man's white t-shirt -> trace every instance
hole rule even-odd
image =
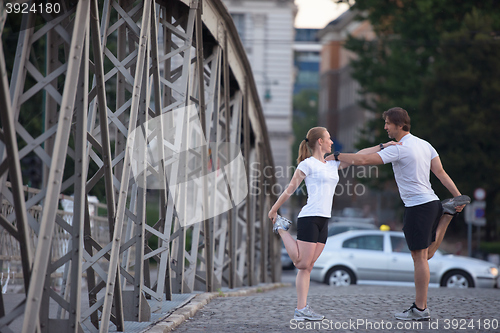
[[[399,189],[400,195],[406,207],[410,207],[422,204],[439,199],[432,189],[430,181],[430,172],[431,160],[438,156],[437,152],[430,143],[408,133],[399,141],[403,144],[390,146],[378,152],[384,163],[392,163],[395,179]]]
[[[311,156],[298,164],[297,168],[303,172],[306,176],[304,180],[306,185],[308,196],[306,205],[301,210],[297,217],[316,216],[331,218],[332,205],[335,189],[339,180],[338,167],[339,169],[340,162],[334,161],[328,161],[324,163]]]

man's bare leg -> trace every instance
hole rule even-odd
[[[427,308],[427,296],[430,277],[429,265],[426,259],[427,255],[428,249],[410,251],[414,262],[414,279],[416,292],[416,296],[415,303],[418,308],[423,309]]]
[[[432,258],[436,251],[440,246],[442,242],[447,229],[449,224],[451,221],[454,215],[444,214],[441,218],[438,224],[438,226],[436,232],[436,238],[434,242],[429,246],[428,251],[428,259]]]

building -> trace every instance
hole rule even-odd
[[[292,121],[292,99],[294,74],[293,66],[294,21],[297,10],[293,0],[223,0],[233,18],[251,65],[263,109],[269,135],[280,192],[275,188],[275,192],[278,196],[288,183],[292,176],[290,172],[291,156],[291,145],[293,140]],[[290,217],[287,205],[282,207],[281,214]]]
[[[295,29],[294,57],[295,77],[293,94],[295,95],[305,89],[319,91],[319,70],[321,46],[317,36],[319,29]]]
[[[359,131],[372,114],[358,105],[360,98],[359,92],[359,84],[351,76],[350,60],[356,57],[353,53],[343,47],[346,37],[350,34],[356,37],[363,37],[368,40],[374,39],[375,35],[367,21],[362,22],[355,20],[356,12],[349,10],[330,23],[317,34],[322,45],[320,71],[320,80],[321,84],[319,118],[320,123],[326,125],[342,152],[351,152],[355,151],[355,144],[359,137]]]

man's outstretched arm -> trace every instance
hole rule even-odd
[[[375,146],[363,149],[354,154],[340,153],[338,156],[339,161],[343,164],[356,165],[375,165],[384,164],[383,160],[377,152],[381,151],[380,145]],[[400,145],[400,143],[394,141],[390,141],[383,144],[383,147],[386,148],[393,145]],[[334,160],[334,154],[327,156],[326,160]]]
[[[450,192],[453,196],[454,197],[460,196],[461,194],[460,192],[451,178],[445,171],[440,160],[439,156],[438,156],[431,160],[431,170],[441,182]]]
[[[383,164],[383,161],[379,154],[375,153],[365,154],[350,154],[342,153],[338,155],[338,159],[343,163],[345,163],[355,165],[376,165]]]

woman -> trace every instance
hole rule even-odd
[[[308,131],[306,138],[301,142],[297,161],[298,166],[288,186],[271,209],[268,216],[275,223],[278,209],[295,191],[305,178],[308,195],[307,203],[300,211],[297,222],[297,241],[287,232],[289,226],[279,220],[274,226],[274,230],[279,233],[287,251],[295,266],[299,270],[296,278],[297,300],[297,307],[294,314],[294,320],[321,320],[325,317],[312,311],[307,303],[307,297],[310,279],[310,273],[315,262],[321,253],[326,243],[328,232],[327,226],[331,213],[334,191],[339,179],[338,170],[341,162],[335,161],[325,161],[325,154],[331,153],[332,141],[328,132],[325,127],[314,127]]]
[[[332,142],[329,132],[323,127],[314,127],[308,131],[306,138],[300,143],[297,161],[298,166],[288,186],[270,210],[268,215],[274,224],[273,230],[280,235],[288,253],[298,271],[296,279],[297,305],[294,315],[294,320],[321,320],[325,317],[312,311],[307,302],[311,270],[324,248],[328,234],[328,221],[331,215],[334,192],[339,179],[338,169],[349,165],[342,163],[333,158],[338,154],[331,155],[325,158],[325,154],[331,153]],[[278,210],[295,191],[304,179],[308,195],[306,204],[299,213],[297,221],[297,241],[287,231],[289,227],[289,221],[281,219],[276,220]],[[365,154],[377,151],[396,142],[389,142],[382,145],[365,149],[357,153]]]

